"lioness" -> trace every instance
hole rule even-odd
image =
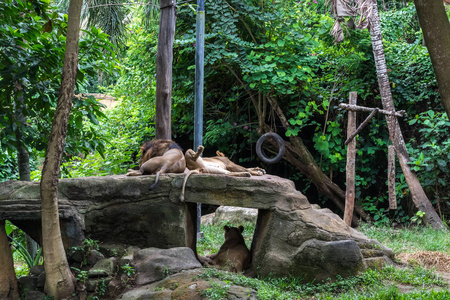
[[[223,244],[219,249],[218,253],[212,255],[206,256],[206,263],[217,267],[235,272],[241,273],[250,266],[251,259],[250,256],[250,252],[247,247],[245,243],[244,239],[242,235],[244,228],[243,226],[235,227],[224,226],[225,234],[225,240]]]
[[[201,155],[204,151],[204,147],[200,145],[195,153],[192,149],[188,149],[185,154],[186,166],[189,170],[184,179],[180,196],[180,201],[184,203],[185,186],[188,179],[191,174],[207,173],[210,174],[222,174],[241,177],[251,177],[252,175],[259,176],[266,174],[265,170],[259,167],[251,168],[246,168],[236,164],[227,158],[224,154],[219,151],[216,151],[217,156],[202,158]]]

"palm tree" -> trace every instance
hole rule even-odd
[[[337,16],[338,1],[345,7],[348,15],[359,15],[358,28],[368,28],[370,32],[378,81],[383,109],[394,112],[395,108],[390,87],[381,33],[380,21],[377,2],[376,0],[331,0],[332,13]],[[425,193],[416,175],[411,169],[409,165],[410,160],[399,124],[397,118],[393,115],[386,115],[390,138],[393,144],[401,167],[406,180],[409,187],[413,202],[417,209],[425,213],[424,218],[424,222],[430,225],[437,230],[446,228],[442,221],[439,217]],[[336,41],[340,41],[343,36],[338,19],[332,32],[335,36]]]

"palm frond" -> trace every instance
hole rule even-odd
[[[65,13],[69,12],[68,11],[68,7],[69,7],[70,0],[53,0],[52,2],[55,7],[56,7],[58,12]]]
[[[357,28],[361,29],[365,29],[369,27],[370,25],[370,20],[372,19],[373,15],[373,0],[358,0],[358,13],[360,16],[357,26]]]
[[[367,29],[370,25],[370,21],[373,16],[373,10],[374,0],[327,0],[326,5],[330,5],[330,10],[335,19],[335,22],[332,29],[330,33],[335,39],[335,43],[338,43],[342,41],[344,37],[343,31],[343,27],[346,28],[345,19],[342,17],[345,16],[358,17],[356,28],[361,29]],[[351,20],[347,23],[353,25],[355,21]]]
[[[84,27],[89,27],[93,26],[101,28],[104,32],[108,34],[111,42],[117,45],[122,44],[125,31],[127,16],[129,9],[127,5],[132,2],[129,0],[85,0],[85,3],[82,16],[84,21],[83,24]]]
[[[145,6],[144,13],[143,21],[145,26],[148,28],[152,26],[154,24],[159,21],[160,12],[159,5],[159,0],[147,0],[145,1],[149,4]]]

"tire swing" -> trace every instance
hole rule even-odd
[[[258,139],[258,140],[256,144],[256,152],[259,158],[265,163],[270,164],[274,164],[280,161],[283,156],[284,156],[286,149],[286,147],[283,139],[277,134],[273,132],[269,132],[264,134]],[[275,140],[278,146],[278,152],[276,156],[272,158],[269,158],[264,151],[262,145],[263,147],[264,142],[271,138]]]

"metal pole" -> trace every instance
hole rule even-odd
[[[194,122],[194,149],[196,152],[197,146],[202,145],[203,127],[203,97],[204,75],[204,41],[205,19],[205,13],[204,0],[197,0],[198,10],[197,8],[196,29],[196,54],[195,61],[196,65],[195,80],[195,89]],[[201,203],[197,203],[197,239],[203,239],[203,234],[200,230],[201,222]]]

